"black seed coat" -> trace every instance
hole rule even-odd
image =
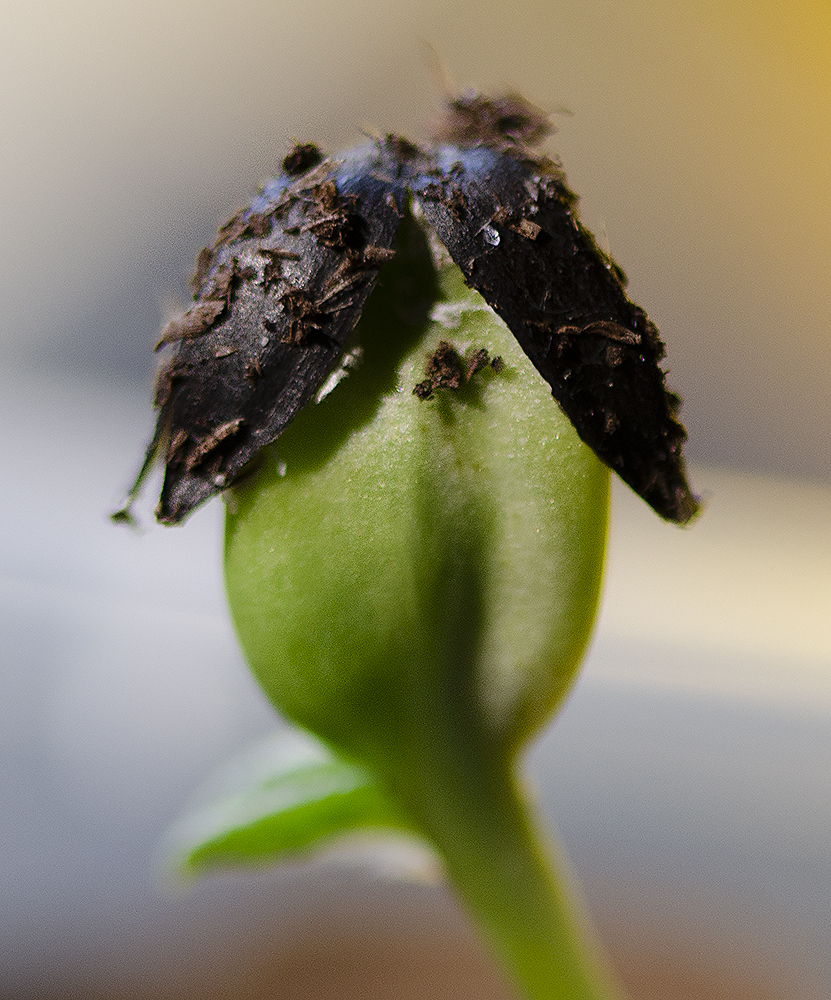
[[[625,296],[623,273],[599,248],[574,215],[575,199],[552,164],[524,161],[486,148],[462,149],[442,146],[434,154],[443,181],[430,180],[431,196],[423,201],[423,212],[468,282],[505,321],[584,441],[664,518],[681,523],[689,521],[698,508],[687,482],[681,452],[686,433],[674,416],[681,401],[666,391],[660,364],[665,351],[657,330],[643,311]]]
[[[217,273],[233,271],[232,303],[214,324],[180,342],[176,356],[160,373],[157,396],[162,402],[154,451],[167,440],[165,479],[156,517],[164,523],[179,523],[194,508],[232,482],[265,445],[275,440],[293,417],[313,397],[342,352],[345,341],[359,317],[381,265],[399,227],[400,209],[386,197],[396,182],[372,176],[398,167],[382,150],[370,145],[339,161],[328,161],[293,181],[284,175],[271,183],[215,245],[212,265],[201,284],[197,304],[213,294],[212,280]]]
[[[164,330],[159,346],[175,342],[175,353],[160,369],[156,394],[160,417],[143,468],[118,519],[129,519],[129,507],[151,465],[160,457],[166,465],[157,518],[168,524],[181,522],[194,508],[230,484],[315,395],[340,355],[386,260],[409,198],[415,200],[468,282],[505,321],[584,441],[664,518],[685,524],[699,508],[686,480],[681,448],[686,435],[676,416],[680,400],[666,389],[660,363],[665,351],[653,323],[624,295],[625,276],[575,218],[576,200],[557,165],[528,148],[550,131],[539,111],[515,96],[494,100],[473,96],[453,101],[439,135],[456,141],[425,153],[396,136],[320,162],[315,146],[296,147],[283,166],[287,169],[221,229],[214,247],[198,254],[194,306]]]

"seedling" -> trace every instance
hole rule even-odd
[[[553,845],[542,841],[516,772],[521,751],[568,694],[590,635],[601,581],[611,467],[665,519],[686,524],[699,508],[685,477],[678,398],[665,388],[659,331],[626,296],[624,274],[581,225],[561,167],[536,149],[551,130],[546,117],[522,98],[467,95],[450,102],[431,149],[391,135],[329,159],[311,144],[297,145],[283,160],[283,171],[199,253],[192,308],[165,328],[158,346],[168,352],[157,382],[158,425],[129,502],[156,461],[166,466],[157,519],[174,525],[219,491],[226,497],[226,582],[233,621],[252,670],[276,708],[316,739],[288,756],[270,753],[246,786],[179,828],[178,862],[189,870],[283,858],[359,829],[403,830],[433,846],[451,882],[524,996],[538,1000],[607,1000],[618,995],[583,932]]]

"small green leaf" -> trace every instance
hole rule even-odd
[[[335,756],[321,744],[297,733],[281,733],[257,744],[222,773],[204,797],[208,804],[195,809],[176,824],[169,836],[168,854],[175,870],[186,875],[223,867],[272,863],[324,846],[336,837],[379,829],[411,832],[399,809],[366,771]]]

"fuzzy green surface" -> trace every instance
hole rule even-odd
[[[436,270],[425,233],[411,220],[403,226],[395,260],[385,266],[353,337],[364,357],[319,403],[307,406],[267,454],[260,470],[230,491],[226,528],[226,582],[234,623],[253,672],[276,708],[376,778],[380,799],[400,806],[402,822],[437,848],[449,877],[523,995],[532,1000],[607,1000],[616,995],[591,945],[583,939],[581,918],[555,856],[541,841],[514,773],[516,752],[562,700],[572,683],[590,635],[600,587],[607,523],[609,472],[579,438],[509,331],[449,263]],[[468,359],[483,348],[502,363],[479,370],[459,389],[439,389],[431,400],[412,394],[443,339]]]
[[[600,585],[608,499],[608,471],[581,441],[507,328],[449,265],[436,274],[422,231],[411,222],[404,229],[396,260],[385,267],[352,341],[363,348],[363,361],[320,402],[307,407],[269,451],[263,469],[232,490],[227,517],[226,578],[233,619],[251,668],[278,709],[349,755],[384,770],[395,757],[411,762],[421,754],[423,713],[454,711],[460,737],[507,756],[547,717],[569,688],[590,633]],[[439,390],[432,400],[419,400],[411,390],[424,376],[426,361],[442,339],[464,354],[483,347],[504,361],[502,372],[485,368],[460,390]],[[442,323],[427,318],[437,304]]]

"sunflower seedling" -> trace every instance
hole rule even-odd
[[[158,347],[166,353],[157,380],[158,425],[122,520],[154,462],[166,468],[156,517],[174,525],[218,492],[227,498],[225,568],[231,615],[251,669],[277,710],[316,739],[286,754],[269,744],[240,787],[179,828],[178,861],[190,870],[284,858],[359,829],[401,830],[432,845],[452,883],[523,996],[537,1000],[606,1000],[619,995],[589,943],[553,845],[542,838],[517,774],[520,753],[569,692],[590,635],[601,582],[611,468],[665,519],[686,524],[699,509],[684,472],[678,398],[666,389],[658,330],[625,294],[625,276],[580,223],[563,171],[537,148],[551,130],[546,115],[515,94],[493,99],[471,94],[450,102],[429,149],[392,135],[330,158],[311,144],[297,145],[284,159],[282,172],[199,253],[191,309],[164,328]]]

